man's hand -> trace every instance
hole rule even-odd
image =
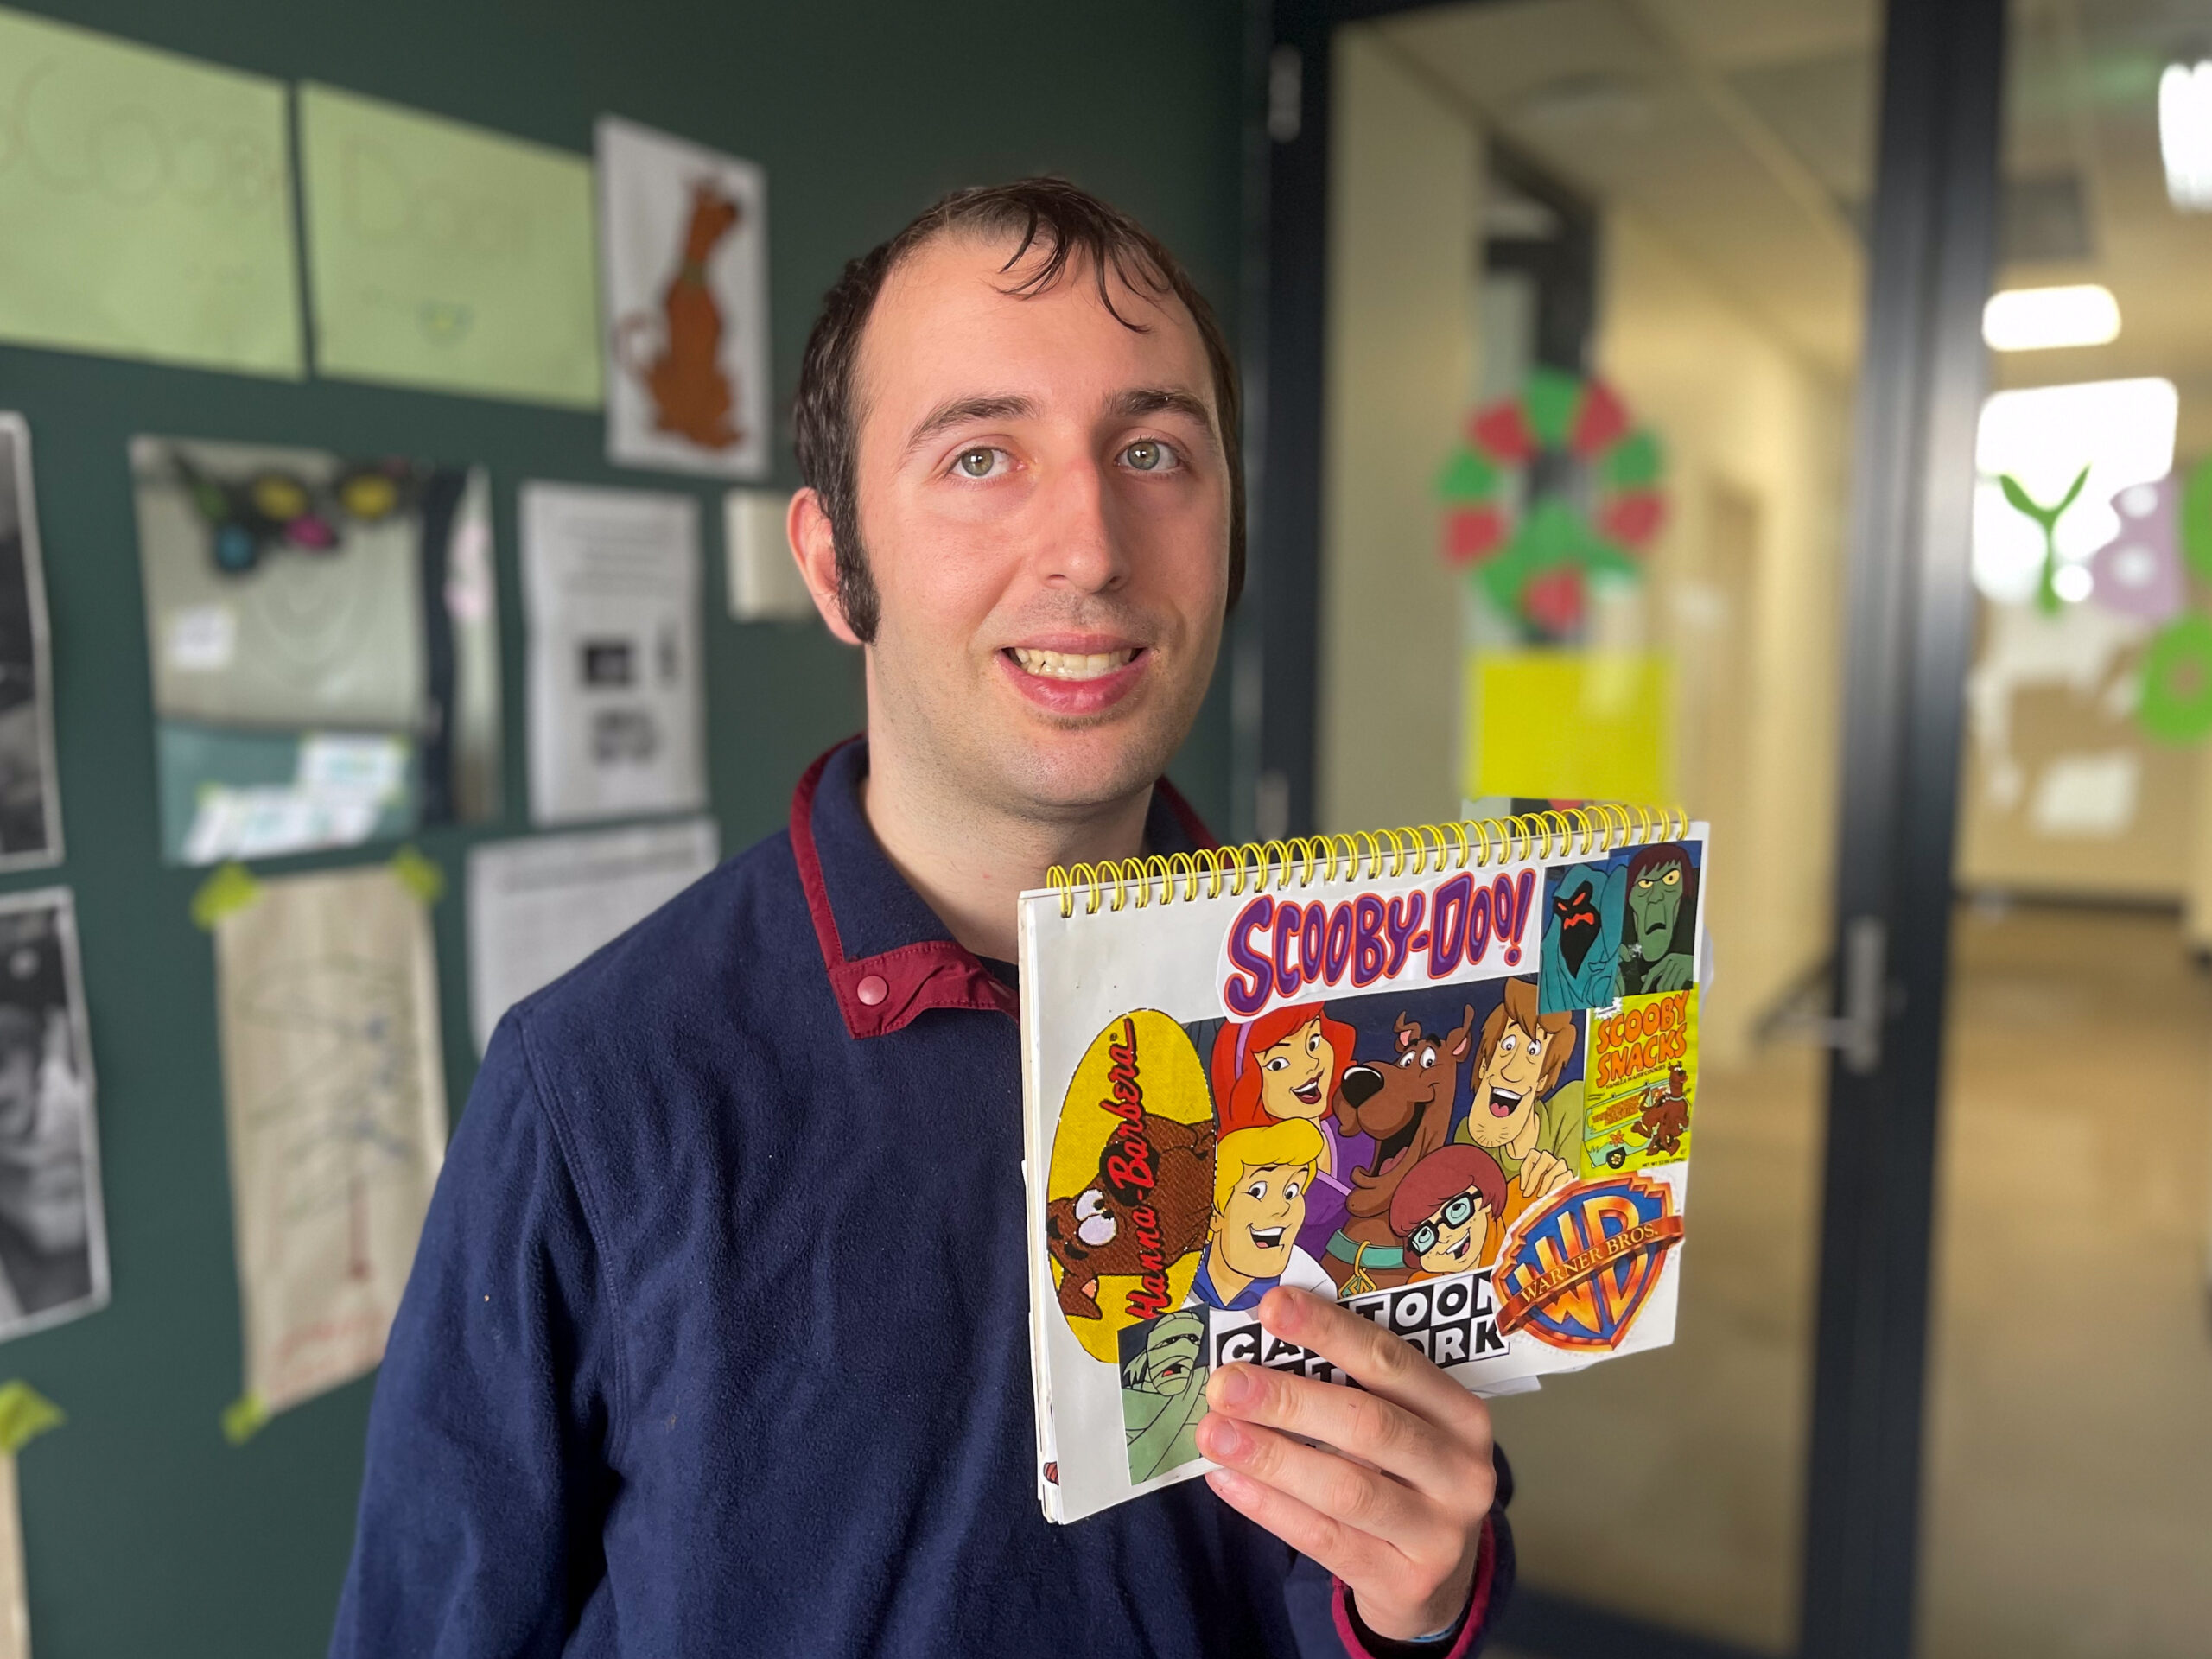
[[[1313,1294],[1279,1286],[1261,1300],[1259,1319],[1269,1332],[1319,1354],[1360,1382],[1365,1392],[1240,1363],[1220,1368],[1207,1381],[1210,1410],[1197,1430],[1199,1450],[1223,1467],[1206,1479],[1224,1501],[1334,1573],[1351,1590],[1362,1622],[1379,1637],[1410,1640],[1449,1628],[1467,1603],[1495,1483],[1488,1409],[1405,1341]],[[1336,1451],[1305,1446],[1307,1438]]]

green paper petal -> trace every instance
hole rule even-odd
[[[1496,467],[1473,449],[1462,448],[1452,458],[1435,483],[1436,493],[1446,501],[1486,501],[1495,494],[1499,479]]]
[[[1656,482],[1662,472],[1663,455],[1656,435],[1649,429],[1641,429],[1628,435],[1605,455],[1600,468],[1605,483],[1617,491],[1650,486]]]
[[[1540,443],[1548,448],[1563,447],[1583,396],[1583,384],[1578,377],[1556,369],[1539,367],[1530,374],[1523,393],[1523,413]]]

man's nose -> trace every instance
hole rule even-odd
[[[1086,593],[1107,592],[1120,587],[1128,576],[1128,565],[1113,519],[1107,477],[1099,462],[1085,457],[1055,468],[1046,486],[1045,532],[1039,554],[1046,563],[1045,577]]]

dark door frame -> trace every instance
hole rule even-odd
[[[1804,1659],[1901,1659],[1912,1650],[1937,1119],[1961,706],[1973,629],[1968,558],[1974,429],[1986,373],[1979,321],[1993,270],[2005,0],[1888,0],[1878,171],[1850,501],[1848,626],[1836,897],[1840,1047],[1830,1071],[1798,1654]],[[1439,0],[1248,0],[1250,139],[1245,299],[1253,581],[1234,643],[1236,830],[1271,836],[1314,829],[1323,431],[1332,38],[1340,24],[1423,8]],[[1722,1659],[1735,1649],[1523,1586],[1499,1634],[1503,1643],[1561,1659]]]

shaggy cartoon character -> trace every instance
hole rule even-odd
[[[1501,1001],[1487,1018],[1477,1048],[1471,1103],[1456,1138],[1489,1151],[1513,1185],[1501,1218],[1509,1227],[1523,1209],[1573,1181],[1584,1129],[1583,1085],[1579,1082],[1562,1086],[1558,1080],[1573,1054],[1578,1035],[1573,1014],[1540,1013],[1537,987],[1530,979],[1506,980]]]
[[[1101,1152],[1099,1175],[1078,1193],[1051,1201],[1046,1218],[1048,1253],[1063,1268],[1057,1300],[1069,1318],[1100,1318],[1096,1296],[1100,1277],[1162,1271],[1199,1247],[1207,1232],[1213,1201],[1212,1159],[1217,1133],[1211,1123],[1190,1124],[1146,1111],[1138,1127],[1119,1126]],[[1133,1167],[1144,1169],[1152,1178],[1149,1187],[1125,1177]]]

